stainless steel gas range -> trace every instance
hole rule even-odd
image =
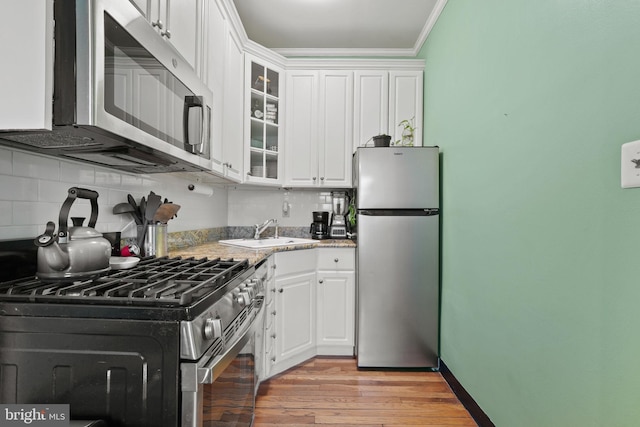
[[[102,419],[110,426],[144,427],[177,426],[248,426],[252,425],[256,385],[255,335],[262,326],[263,266],[249,266],[248,260],[165,258],[144,259],[132,269],[111,271],[94,280],[70,283],[46,283],[30,278],[0,283],[0,403],[35,404],[69,404],[71,419]]]

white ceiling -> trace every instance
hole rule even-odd
[[[415,55],[423,43],[445,4],[445,0],[232,0],[249,39],[286,56],[331,55],[349,55],[356,56],[377,54],[402,56]]]

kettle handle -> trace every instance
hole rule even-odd
[[[71,187],[68,191],[68,196],[61,209],[59,216],[59,224],[58,237],[66,238],[68,234],[68,218],[71,206],[76,198],[89,199],[91,202],[91,214],[88,227],[93,228],[97,222],[98,212],[98,208],[97,199],[99,195],[96,191],[75,187]]]

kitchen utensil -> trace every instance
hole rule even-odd
[[[141,225],[142,223],[142,216],[140,210],[140,208],[131,194],[127,194],[127,200],[130,206],[132,206],[133,210],[134,219],[136,220],[136,224]]]
[[[154,224],[153,220],[155,213],[161,204],[161,197],[152,191],[151,191],[147,199],[142,198],[141,202],[141,206],[144,206],[143,217],[143,222],[138,238],[138,244],[143,250],[143,255],[148,256],[155,255],[155,251],[151,254],[147,252],[146,248],[153,245],[149,244],[148,241],[155,238],[154,236],[147,236],[150,231],[148,226]]]
[[[161,197],[153,192],[150,192],[149,197],[148,195],[147,203],[145,211],[145,217],[148,222],[152,222],[155,214],[157,210],[161,205],[162,201]]]
[[[162,203],[156,211],[153,218],[153,222],[155,223],[159,222],[165,224],[171,219],[173,218],[181,206],[176,204],[170,203]]]
[[[59,216],[59,226],[57,234],[54,233],[55,225],[52,221],[48,222],[44,233],[35,239],[35,243],[38,247],[37,256],[37,278],[44,281],[59,282],[69,282],[97,277],[110,269],[109,260],[112,250],[111,243],[93,228],[97,220],[98,212],[98,207],[97,203],[98,193],[92,190],[74,187],[68,189],[68,196],[62,206]],[[87,227],[81,225],[85,218],[73,217],[74,226],[68,229],[68,218],[71,207],[76,198],[90,199],[91,205],[91,216]]]

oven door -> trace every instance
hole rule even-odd
[[[182,427],[212,427],[216,426],[235,427],[248,427],[252,425],[255,405],[256,381],[256,334],[262,327],[262,306],[257,304],[257,313],[248,319],[237,339],[233,340],[223,353],[211,358],[205,354],[198,363],[181,363],[182,385]]]

